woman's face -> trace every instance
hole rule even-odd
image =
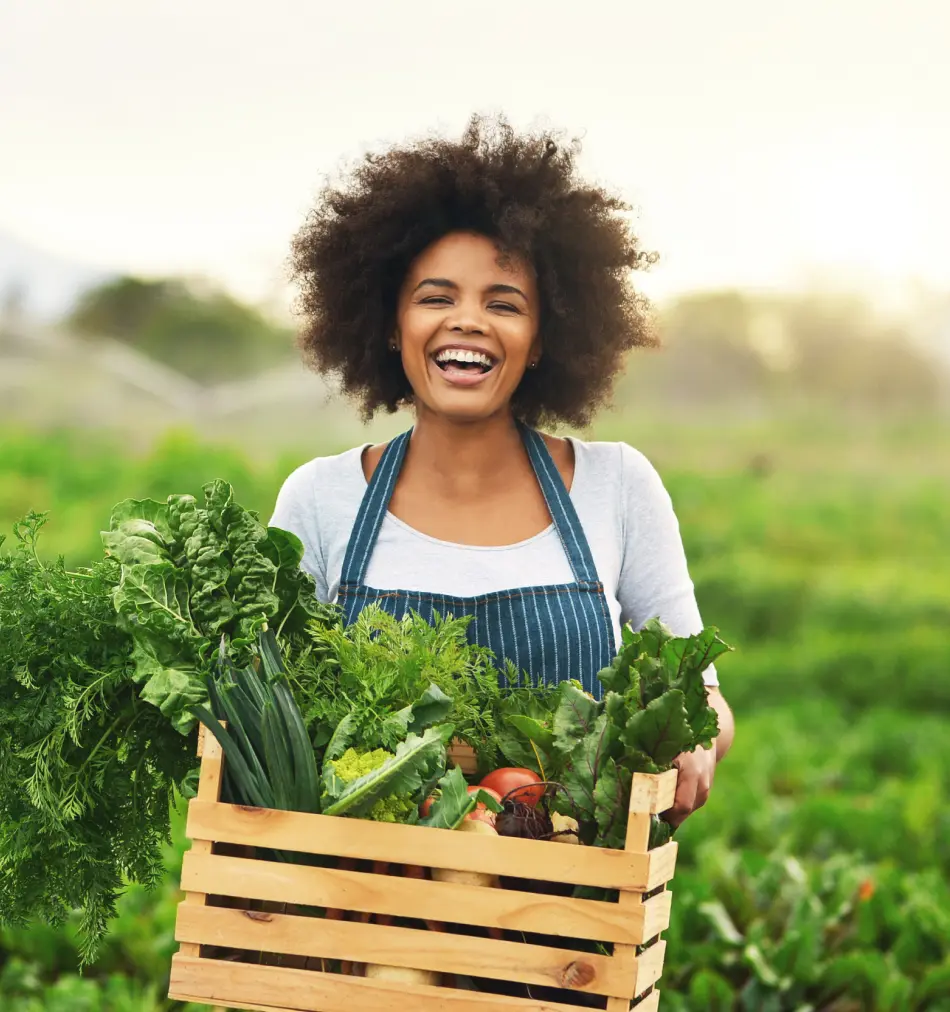
[[[474,233],[450,233],[428,247],[414,262],[400,292],[397,314],[397,341],[405,372],[414,392],[417,409],[462,422],[481,420],[508,410],[510,401],[528,366],[540,355],[538,332],[539,300],[532,269],[515,256],[502,261],[497,247],[490,239]]]

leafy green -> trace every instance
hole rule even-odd
[[[657,773],[669,769],[679,754],[710,745],[718,730],[716,711],[709,705],[702,674],[710,662],[729,648],[710,627],[693,637],[676,637],[656,619],[637,632],[626,626],[618,655],[598,675],[606,691],[603,701],[597,701],[574,682],[563,682],[557,688],[558,700],[550,725],[527,715],[506,715],[506,722],[531,749],[546,750],[548,779],[557,780],[564,789],[553,802],[562,812],[578,819],[581,842],[619,849],[624,843],[632,777],[635,772]],[[656,821],[651,836],[655,844],[668,838],[668,827]]]
[[[256,514],[235,503],[230,484],[219,479],[204,486],[204,507],[189,495],[171,495],[164,505],[151,500],[126,500],[116,506],[102,540],[106,553],[121,564],[121,576],[113,597],[122,626],[134,640],[135,679],[143,684],[142,698],[158,707],[180,732],[187,733],[194,725],[194,707],[207,701],[204,678],[220,636],[226,636],[239,663],[246,664],[252,656],[255,636],[265,624],[288,633],[300,633],[310,619],[327,616],[327,608],[316,603],[312,581],[299,567],[304,548],[292,533],[262,526]]]

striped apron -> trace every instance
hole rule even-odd
[[[386,447],[361,502],[345,555],[338,598],[347,624],[353,623],[363,608],[374,603],[399,619],[412,610],[430,622],[435,615],[473,618],[466,629],[469,641],[491,650],[501,668],[507,659],[537,682],[552,684],[574,678],[596,697],[601,693],[597,673],[612,661],[615,648],[612,621],[587,539],[565,486],[541,435],[522,425],[521,435],[574,578],[572,583],[519,587],[472,597],[458,597],[435,593],[368,587],[363,581],[404,460],[412,429],[397,437]]]

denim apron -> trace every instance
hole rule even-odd
[[[615,647],[612,620],[587,539],[565,486],[544,441],[537,431],[521,426],[521,435],[574,578],[572,583],[520,587],[466,598],[435,593],[368,587],[363,581],[404,460],[412,429],[397,437],[386,447],[361,502],[345,554],[338,599],[347,624],[353,623],[363,608],[374,603],[399,619],[412,610],[430,622],[436,613],[444,617],[472,616],[467,631],[469,641],[492,650],[500,669],[508,659],[535,682],[550,684],[577,678],[590,693],[600,696],[597,673],[612,661]]]

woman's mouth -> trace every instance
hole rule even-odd
[[[459,348],[445,348],[435,353],[431,359],[442,378],[453,385],[470,386],[481,382],[498,365],[498,360],[483,351]]]

